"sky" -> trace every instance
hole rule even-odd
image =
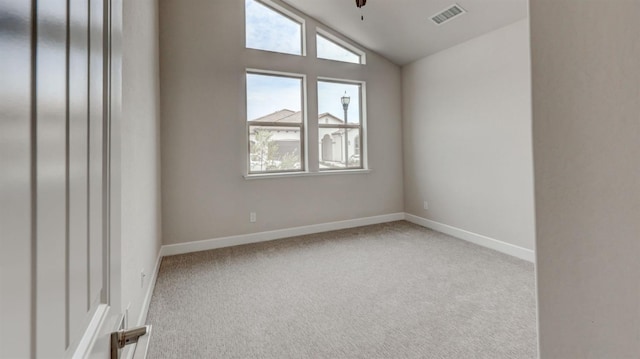
[[[297,55],[301,55],[301,28],[300,24],[253,0],[245,0],[246,12],[246,45],[250,48],[273,51]],[[254,74],[247,74],[247,119],[252,120],[283,109],[298,111],[302,110],[301,79],[276,76],[269,76]],[[341,119],[345,117],[340,98],[346,93],[351,99],[348,112],[348,122],[357,122],[359,118],[359,85],[318,81],[318,107],[319,113],[327,112]],[[318,52],[324,58],[353,62],[355,55],[329,41],[317,36],[318,42]]]
[[[360,63],[360,56],[343,48],[342,47],[320,35],[316,35],[317,57],[327,59],[355,63]]]
[[[344,112],[340,98],[346,94],[350,99],[347,116],[348,123],[358,123],[360,114],[360,95],[359,97],[360,88],[360,84],[351,84],[330,82],[318,81],[318,110],[319,114],[327,112],[341,119],[344,119]]]
[[[302,99],[301,95],[302,83],[302,78],[295,78],[248,73],[247,76],[247,120],[253,120],[283,109],[298,111],[302,110]]]
[[[247,120],[253,120],[283,109],[298,111],[302,110],[302,79],[298,78],[249,73],[247,77]],[[327,112],[341,119],[345,116],[340,98],[346,94],[350,99],[348,110],[348,123],[358,123],[360,116],[360,84],[354,84],[318,81],[318,110],[319,114]]]
[[[297,55],[301,55],[302,41],[302,28],[300,24],[293,20],[286,17],[264,5],[254,0],[245,0],[246,16],[246,46],[250,48],[279,52]],[[318,57],[328,59],[355,63],[359,63],[359,55],[347,50],[322,36],[316,35],[316,42]]]
[[[297,55],[301,55],[301,35],[302,33],[301,24],[283,16],[267,7],[253,0],[245,0],[246,16],[246,46],[250,48],[273,51]]]

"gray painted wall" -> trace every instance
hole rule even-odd
[[[162,128],[162,203],[163,243],[170,244],[372,216],[403,211],[403,198],[401,134],[401,81],[399,67],[369,51],[366,66],[315,59],[315,27],[319,23],[307,17],[307,57],[298,57],[244,49],[244,1],[174,0],[160,0],[160,40]],[[252,180],[245,180],[247,158],[245,92],[245,68],[255,68],[308,74],[309,83],[318,76],[367,80],[368,146],[370,173]],[[310,117],[317,113],[316,86],[308,86],[308,112]],[[309,136],[309,157],[317,156],[317,137],[311,129]],[[257,211],[257,223],[249,223],[249,211]]]
[[[640,185],[640,72],[638,67],[640,56],[640,23],[637,18],[640,13],[640,0],[592,1],[558,0],[532,0],[530,4],[531,17],[533,91],[533,136],[535,171],[540,348],[541,358],[637,358],[640,352]]]
[[[531,131],[531,92],[528,20],[525,19],[403,67],[403,103],[405,211],[411,214],[532,250],[535,244]],[[424,211],[423,203],[426,199],[429,209]]]
[[[159,95],[158,18],[158,9],[157,0],[124,1],[123,34],[122,135],[121,139],[122,157],[122,190],[121,226],[122,304],[125,308],[131,303],[129,325],[135,325],[140,313],[143,302],[155,265],[161,243],[160,212],[160,169],[159,132],[160,128]],[[143,269],[147,275],[142,287],[140,274]]]

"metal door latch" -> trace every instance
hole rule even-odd
[[[147,334],[149,331],[149,326],[143,326],[125,330],[123,329],[111,333],[111,359],[119,359],[120,350],[127,345],[137,343],[140,337]]]

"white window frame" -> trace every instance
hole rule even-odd
[[[335,169],[318,169],[319,172],[334,172],[338,171],[343,172],[358,171],[360,170],[369,171],[368,164],[367,128],[367,114],[366,110],[367,106],[366,91],[366,81],[339,78],[323,77],[318,77],[316,83],[316,97],[319,97],[318,90],[318,82],[329,82],[345,84],[354,84],[360,86],[360,127],[360,135],[359,133],[360,141],[360,166],[348,168],[348,158],[346,158],[345,168]],[[347,124],[343,125],[322,126],[321,124],[317,123],[317,128],[318,136],[319,138],[319,129],[329,127],[334,128],[353,128]],[[317,158],[318,164],[321,158]],[[319,152],[318,157],[322,156]]]
[[[367,98],[366,81],[350,79],[321,76],[316,77],[314,72],[307,80],[307,73],[276,71],[252,67],[245,69],[244,83],[245,87],[245,111],[244,116],[245,126],[245,141],[247,150],[246,161],[246,171],[243,177],[248,180],[273,178],[354,174],[370,173],[368,158]],[[302,107],[302,122],[300,126],[301,138],[300,168],[293,170],[251,172],[251,144],[250,123],[247,117],[248,113],[248,106],[246,74],[251,74],[266,75],[289,77],[302,79],[301,103]],[[311,143],[309,139],[320,140],[313,137],[313,130],[318,136],[320,127],[318,113],[314,114],[313,118],[309,124],[308,93],[316,93],[315,107],[317,111],[318,99],[317,93],[319,81],[333,82],[347,84],[356,84],[360,86],[360,120],[359,143],[360,167],[320,169],[320,152],[316,158],[310,158],[309,146],[319,147],[319,143]],[[317,57],[317,43],[314,57],[307,57],[307,24],[304,18],[286,4],[278,0],[253,0],[300,24],[301,28],[301,55],[286,53],[269,50],[248,48],[245,41],[245,48],[251,51],[289,56],[298,60],[294,60],[296,71],[305,71],[307,61],[329,61],[338,66],[345,63],[349,66],[366,65],[367,53],[344,37],[331,31],[319,27],[315,28],[315,34],[323,37],[341,47],[359,56],[360,63],[321,58]],[[348,167],[349,158],[345,160]],[[308,87],[315,86],[315,90]]]
[[[288,174],[307,173],[309,168],[308,153],[308,144],[307,95],[307,75],[298,73],[285,72],[251,68],[245,69],[245,125],[245,141],[247,145],[246,168],[246,177],[251,176],[279,175]],[[250,129],[252,125],[248,118],[248,103],[247,84],[246,79],[248,74],[264,75],[269,76],[274,76],[301,79],[301,105],[302,121],[299,126],[279,124],[283,127],[300,127],[300,147],[301,151],[300,156],[300,169],[276,171],[251,171],[251,140]]]
[[[359,56],[360,60],[359,65],[366,65],[366,54],[363,50],[342,39],[326,30],[316,26],[316,34],[317,34],[325,38],[339,46],[344,48],[349,51]],[[351,63],[338,60],[329,59],[318,57],[317,50],[317,43],[316,46],[316,58],[323,60],[340,62],[347,63]]]

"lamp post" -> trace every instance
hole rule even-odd
[[[348,124],[347,119],[347,115],[348,107],[350,102],[350,98],[345,91],[345,93],[341,98],[341,102],[343,107],[344,113],[344,122],[346,126]],[[348,127],[345,126],[345,151],[344,149],[345,157],[345,168],[348,168],[348,141],[349,143],[348,136]]]

